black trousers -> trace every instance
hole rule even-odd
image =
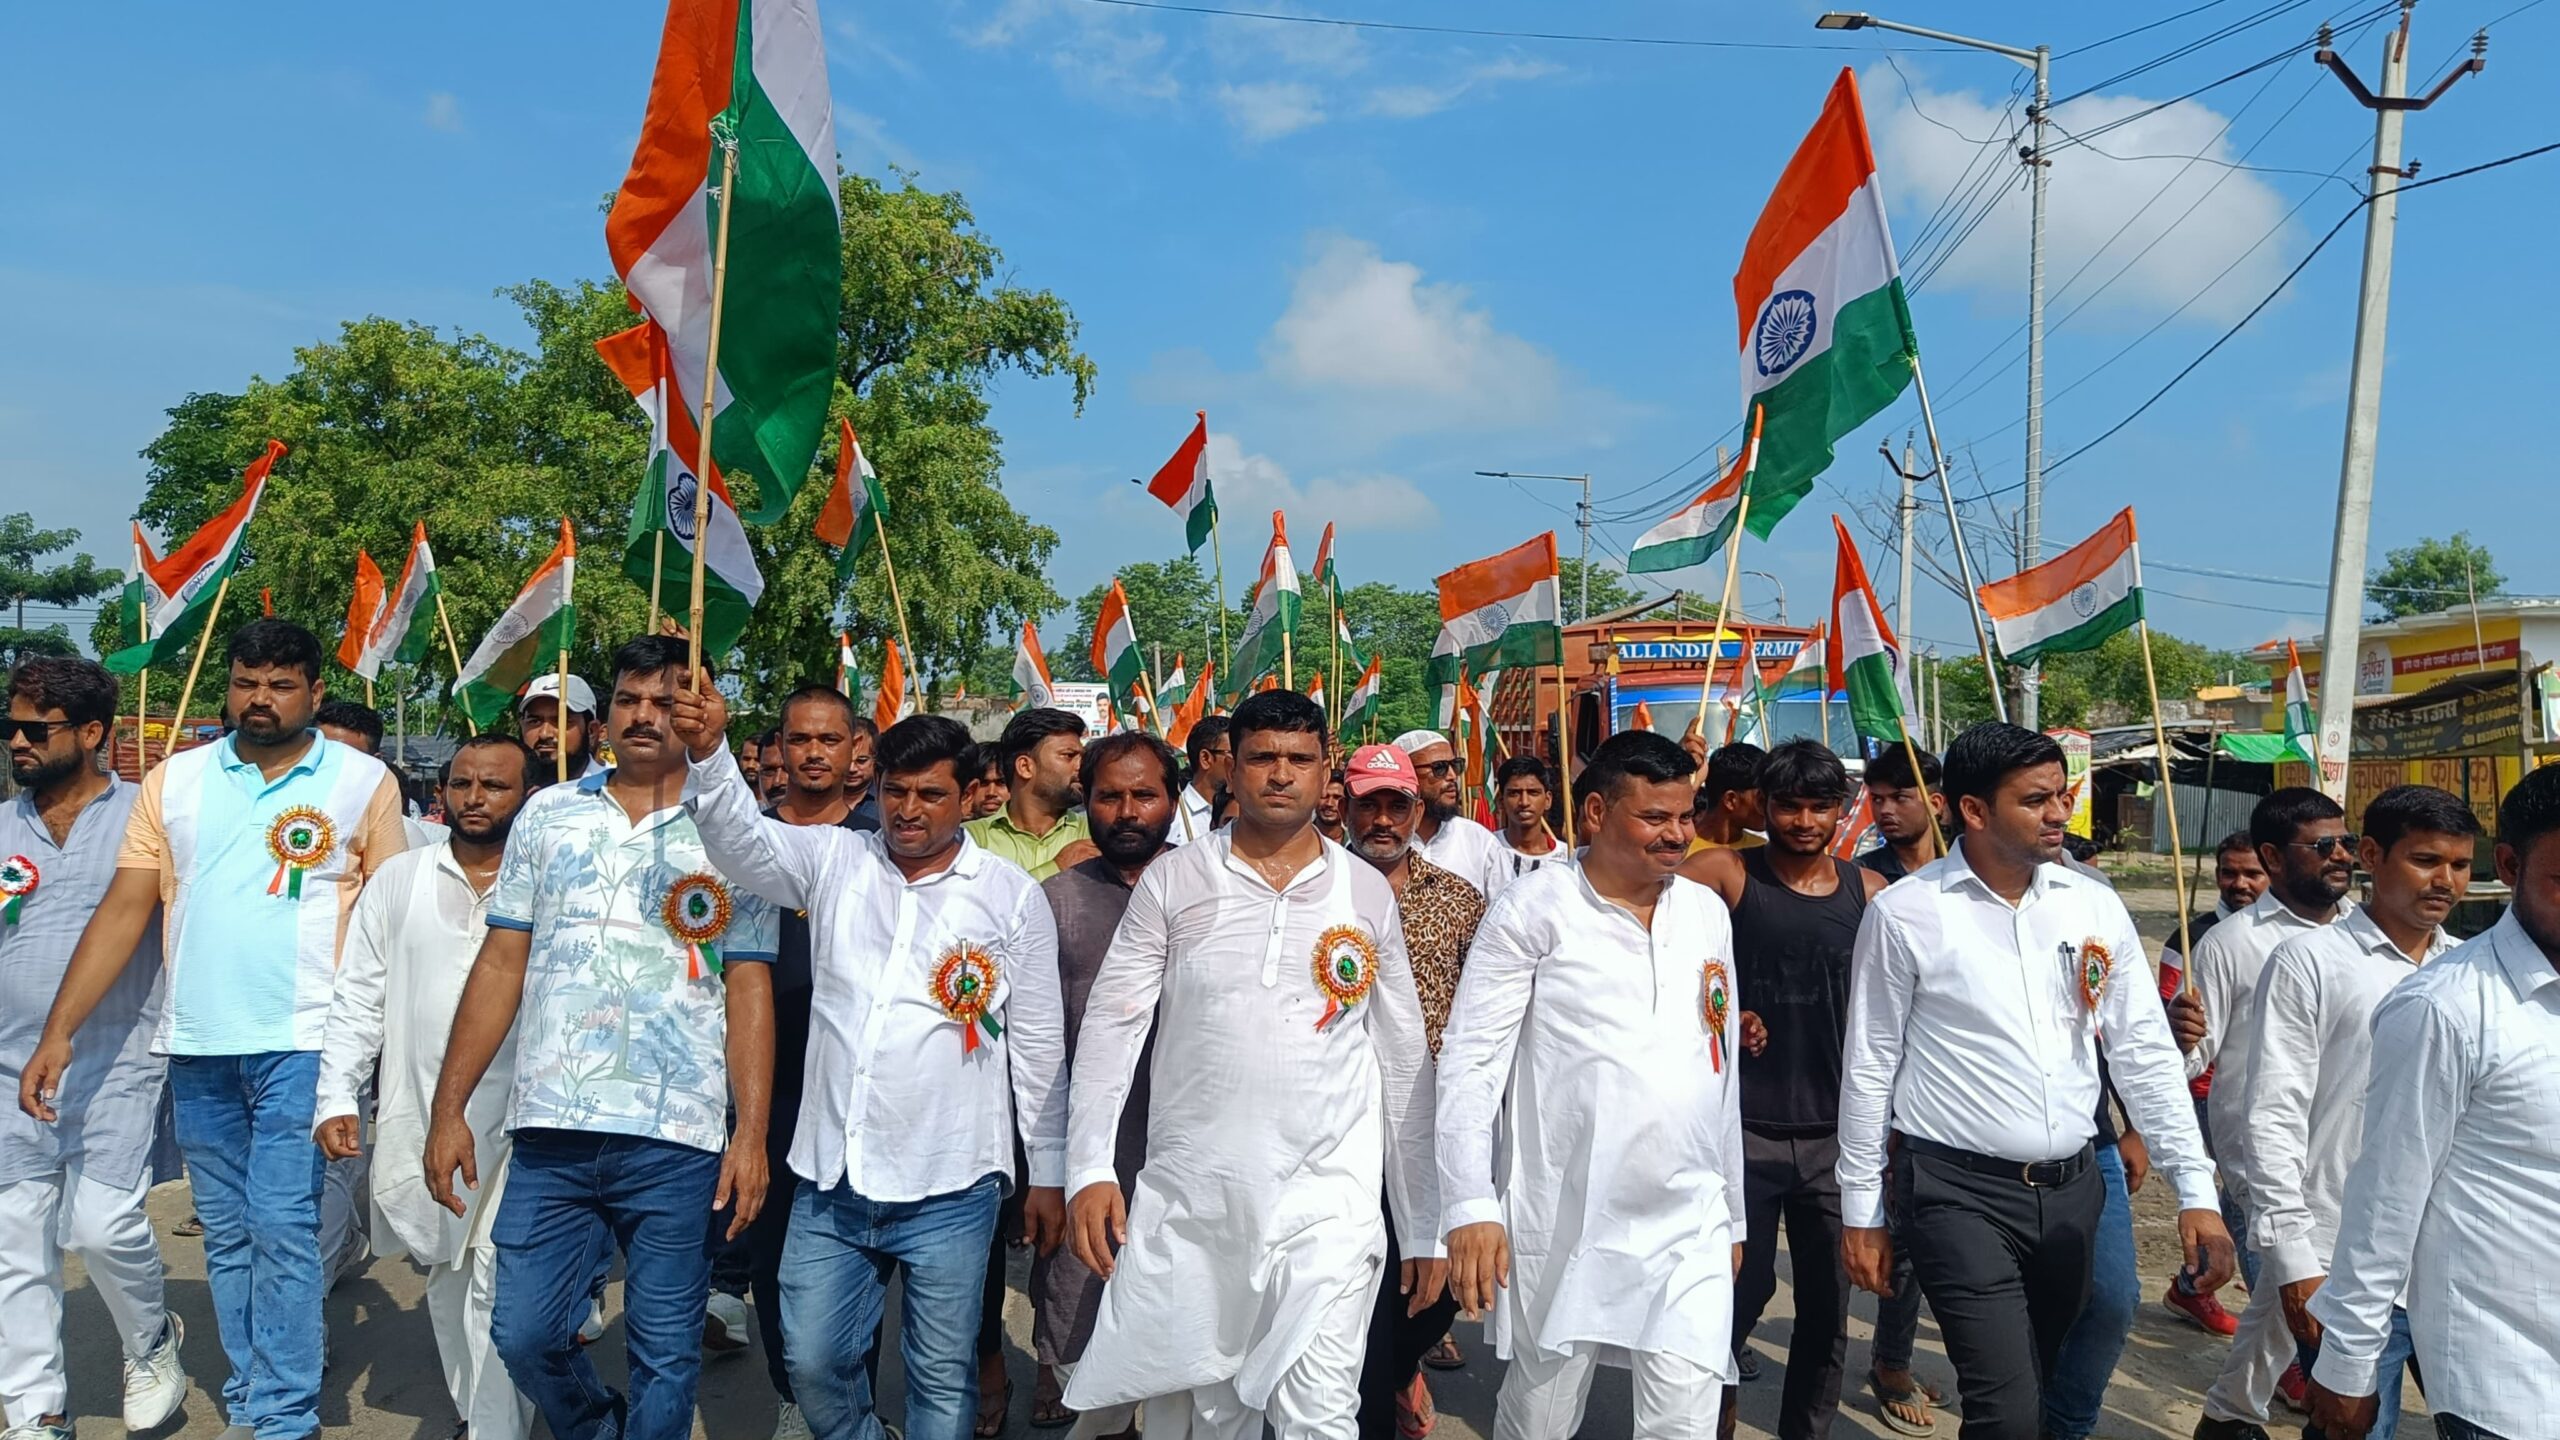
[[[713,1289],[752,1301],[770,1381],[780,1401],[795,1401],[786,1363],[778,1279],[797,1179],[781,1153],[769,1156],[769,1185],[761,1210],[734,1241],[725,1236],[732,1212],[726,1206],[713,1215]]]
[[[1357,1430],[1362,1440],[1393,1440],[1397,1433],[1396,1397],[1417,1375],[1422,1357],[1448,1333],[1458,1314],[1458,1301],[1449,1293],[1417,1315],[1407,1316],[1408,1295],[1400,1293],[1401,1252],[1391,1209],[1387,1215],[1387,1247],[1385,1264],[1371,1320],[1361,1380]]]
[[[1842,1211],[1835,1169],[1838,1158],[1837,1134],[1786,1138],[1759,1135],[1746,1129],[1742,1136],[1745,1167],[1746,1240],[1734,1298],[1733,1342],[1739,1352],[1777,1289],[1776,1251],[1782,1222],[1791,1260],[1796,1314],[1788,1349],[1778,1433],[1779,1440],[1820,1440],[1829,1434],[1839,1405],[1847,1337],[1849,1287],[1841,1254]]]
[[[1900,1210],[1896,1233],[1910,1250],[1914,1273],[1941,1330],[1963,1400],[1963,1440],[2039,1440],[2043,1417],[2042,1388],[2069,1328],[2086,1304],[2104,1186],[2085,1149],[2077,1173],[2057,1185],[2031,1186],[2016,1173],[1983,1173],[1944,1156],[1922,1154],[1908,1139],[1898,1149],[1889,1169],[1888,1202]]]

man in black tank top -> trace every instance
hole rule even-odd
[[[1715,890],[1732,910],[1738,991],[1746,1002],[1740,1075],[1747,1229],[1735,1294],[1734,1343],[1739,1351],[1776,1288],[1775,1258],[1779,1225],[1784,1224],[1793,1265],[1796,1318],[1789,1347],[1778,1435],[1781,1440],[1819,1440],[1830,1433],[1841,1389],[1849,1289],[1840,1259],[1841,1215],[1836,1128],[1853,944],[1869,898],[1886,887],[1883,877],[1832,857],[1827,851],[1851,789],[1845,767],[1827,747],[1807,738],[1779,745],[1759,769],[1768,844],[1748,851],[1709,850],[1692,857],[1681,872]],[[1735,1397],[1728,1393],[1723,1433],[1730,1436]]]

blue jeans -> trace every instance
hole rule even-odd
[[[2104,1183],[2104,1198],[2093,1246],[2091,1283],[2085,1307],[2069,1329],[2044,1387],[2044,1428],[2050,1440],[2087,1440],[2097,1424],[2108,1385],[2129,1334],[2141,1293],[2126,1176],[2118,1148],[2109,1144],[2095,1150],[2095,1163]]]
[[[294,1051],[231,1056],[171,1056],[168,1070],[176,1134],[189,1170],[196,1211],[203,1224],[208,1283],[230,1373],[220,1393],[228,1424],[252,1427],[260,1440],[301,1440],[319,1431],[318,1404],[324,1358],[323,1273],[317,1236],[325,1157],[312,1139],[319,1053]]]
[[[558,1440],[687,1440],[692,1428],[710,1264],[704,1224],[717,1190],[721,1156],[689,1146],[631,1135],[528,1129],[516,1133],[502,1201],[490,1233],[498,1255],[491,1338],[517,1388],[533,1401]],[[574,1335],[588,1313],[596,1282],[618,1244],[626,1258],[624,1319],[630,1392],[627,1398],[604,1386]]]
[[[817,1440],[882,1440],[866,1357],[876,1346],[889,1281],[899,1268],[905,1271],[901,1349],[906,1374],[905,1433],[909,1440],[970,1440],[977,1403],[977,1340],[985,1275],[1002,1186],[992,1173],[966,1189],[911,1202],[874,1202],[841,1183],[825,1190],[806,1182],[797,1185],[780,1274],[787,1361],[794,1389]]]
[[[2405,1377],[2414,1371],[2414,1344],[2406,1309],[2395,1306],[2392,1312],[2391,1327],[2377,1363],[2376,1376],[2378,1407],[2376,1422],[2368,1432],[2368,1440],[2394,1440],[2400,1411]],[[2311,1373],[2318,1351],[2317,1346],[2297,1344],[2298,1362],[2306,1377]],[[2307,1440],[2324,1440],[2324,1431],[2307,1423],[2303,1433]],[[2445,1417],[2438,1416],[2440,1431]],[[2458,1432],[2441,1431],[2448,1436]]]

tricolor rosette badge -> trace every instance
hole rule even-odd
[[[1374,983],[1378,952],[1367,934],[1353,925],[1338,925],[1325,930],[1318,939],[1313,959],[1313,974],[1319,989],[1326,997],[1326,1008],[1315,1025],[1319,1031],[1365,998]]]
[[[932,979],[932,996],[947,1018],[963,1026],[965,1055],[974,1053],[981,1045],[981,1031],[988,1043],[1002,1037],[1002,1028],[992,1012],[1000,973],[999,963],[989,951],[977,945],[961,941],[939,957]]]
[[[726,931],[734,915],[734,902],[728,889],[716,875],[696,871],[680,877],[669,888],[661,902],[661,921],[669,934],[687,947],[687,980],[698,980],[722,972],[722,963],[715,942]]]
[[[302,897],[303,875],[329,857],[338,844],[333,822],[323,811],[309,806],[294,806],[278,814],[267,829],[266,842],[269,854],[278,864],[266,893],[298,901]]]
[[[2112,953],[2103,942],[2093,937],[2083,941],[2078,952],[2078,983],[2086,1007],[2094,1012],[2098,1006],[2108,985],[2113,965]]]
[[[1702,1018],[1709,1035],[1711,1063],[1718,1074],[1722,1072],[1725,1055],[1725,1044],[1731,1012],[1731,983],[1728,970],[1722,963],[1710,961],[1704,968],[1702,983]]]
[[[40,869],[30,858],[22,854],[13,854],[0,861],[0,923],[15,924],[21,919],[24,899],[36,889],[41,877]]]

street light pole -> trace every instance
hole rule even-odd
[[[1774,574],[1761,570],[1743,570],[1741,574],[1765,579],[1771,582],[1776,591],[1777,601],[1777,619],[1779,624],[1783,625],[1787,623],[1785,589],[1782,581]]]
[[[1576,525],[1580,532],[1579,619],[1589,619],[1589,559],[1593,514],[1591,494],[1591,478],[1589,474],[1551,474],[1480,470],[1473,473],[1481,477],[1514,480],[1544,480],[1577,483],[1581,488],[1581,498],[1578,503]]]

